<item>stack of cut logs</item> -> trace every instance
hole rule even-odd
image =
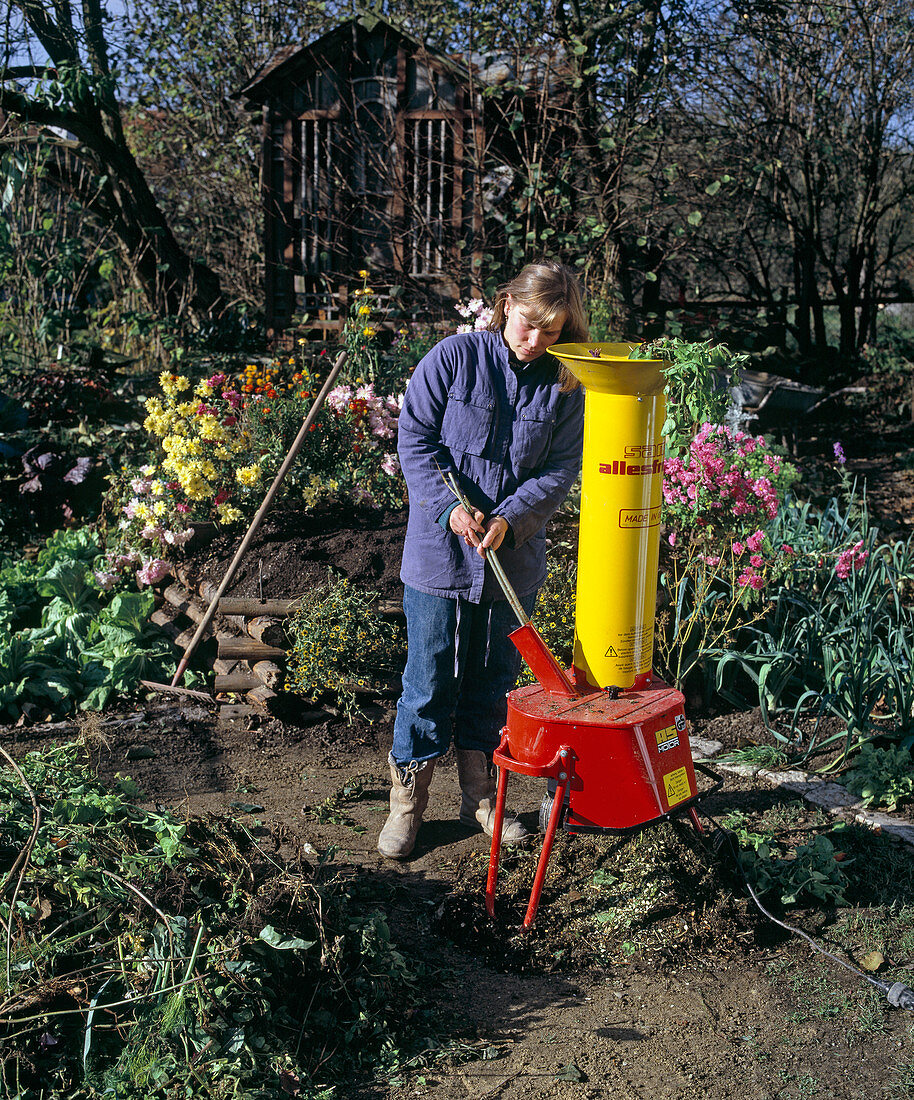
[[[254,709],[268,708],[284,685],[289,644],[283,622],[294,610],[299,599],[265,599],[223,596],[219,600],[216,614],[201,638],[198,650],[216,652],[210,664],[215,674],[214,691],[216,696],[243,695],[248,704],[231,704],[222,707],[222,713],[248,714]],[[177,565],[173,582],[159,592],[161,602],[151,617],[152,621],[171,637],[175,645],[183,654],[207,612],[219,586],[204,580],[195,583],[185,566]],[[382,614],[402,615],[402,605],[397,601],[383,601],[378,608]]]

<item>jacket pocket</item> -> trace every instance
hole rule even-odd
[[[555,419],[555,411],[547,406],[528,406],[519,412],[514,423],[514,436],[512,450],[513,460],[518,466],[533,468],[541,464],[547,458],[554,431]]]
[[[494,417],[495,400],[484,395],[472,393],[464,388],[453,387],[449,393],[441,427],[441,443],[453,453],[462,453],[478,456],[482,456],[490,436]]]

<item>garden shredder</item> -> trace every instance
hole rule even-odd
[[[558,344],[549,349],[578,379],[586,389],[573,666],[566,674],[525,616],[511,637],[538,680],[509,692],[507,719],[494,760],[500,768],[486,896],[487,912],[493,917],[508,772],[550,780],[551,802],[544,800],[545,835],[523,928],[532,926],[558,826],[570,833],[619,833],[686,811],[702,832],[695,806],[698,795],[682,693],[652,674],[653,638],[658,576],[664,444],[661,433],[665,417],[663,361],[628,359],[634,344]],[[496,560],[492,568],[510,599],[513,594]]]

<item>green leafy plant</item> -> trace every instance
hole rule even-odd
[[[403,640],[399,624],[385,620],[375,609],[376,593],[355,591],[348,580],[331,573],[327,586],[300,603],[286,625],[291,644],[286,689],[312,696],[328,694],[350,719],[358,710],[357,697],[367,691],[383,691],[389,687],[389,676],[402,668]]]
[[[771,745],[752,745],[741,748],[730,750],[717,756],[715,761],[763,767],[780,767],[787,763],[787,755],[782,748]]]
[[[801,719],[815,719],[815,729],[805,742],[804,754],[843,742],[843,755],[875,734],[893,736],[904,744],[914,731],[914,640],[914,614],[908,589],[914,558],[914,542],[880,543],[869,524],[866,503],[834,499],[821,511],[792,499],[786,502],[766,532],[773,545],[781,545],[791,564],[781,572],[766,615],[746,627],[737,642],[704,655],[709,668],[713,668],[715,688],[731,703],[759,705],[765,722],[778,741],[798,745]],[[845,724],[845,731],[820,740],[816,733],[822,716],[838,716]]]
[[[662,359],[668,364],[662,369],[666,380],[667,415],[663,428],[669,458],[686,453],[700,424],[723,424],[730,404],[729,388],[738,382],[740,366],[749,358],[745,354],[733,352],[724,345],[708,341],[692,342],[676,337],[663,337],[637,345],[630,353],[630,359]],[[729,374],[726,382],[722,377],[724,370]]]
[[[897,745],[880,747],[870,744],[864,744],[854,759],[852,768],[839,779],[851,792],[860,796],[864,806],[876,805],[893,811],[902,803],[908,802],[914,795],[914,761],[909,748]]]
[[[153,1100],[196,1095],[263,1097],[293,1094],[312,1100],[329,1096],[340,1082],[384,1077],[409,1064],[423,1065],[455,1049],[460,1041],[421,998],[430,968],[398,948],[369,885],[338,873],[329,851],[291,871],[263,850],[240,821],[209,815],[205,821],[139,807],[137,788],[128,777],[106,786],[93,775],[84,745],[72,741],[0,769],[0,912],[4,928],[0,1092],[10,1096],[63,1096],[78,1100],[113,1094],[128,1100]]]
[[[86,530],[59,532],[42,547],[36,560],[0,569],[0,623],[7,628],[0,635],[0,712],[13,717],[25,712],[60,714],[74,709],[101,710],[114,694],[134,692],[141,679],[163,679],[171,675],[176,663],[170,641],[148,620],[154,606],[153,593],[105,592],[91,565],[100,552],[96,537]],[[193,671],[185,683],[193,683],[199,676]]]
[[[808,844],[799,844],[792,850],[769,839],[753,840],[752,847],[740,853],[740,860],[756,891],[761,895],[776,893],[782,905],[791,906],[806,902],[846,905],[847,876],[844,869],[849,861],[837,861],[835,847],[827,836],[818,833]]]

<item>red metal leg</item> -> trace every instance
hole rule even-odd
[[[523,930],[529,930],[532,925],[537,909],[551,851],[561,812],[564,806],[565,796],[569,780],[567,769],[564,773],[564,779],[559,780],[554,797],[541,853],[538,863],[530,898],[523,925]]]
[[[493,822],[493,832],[486,891],[486,909],[490,918],[494,917],[494,900],[498,874],[498,869],[506,795],[506,790],[508,770],[503,767],[499,767],[496,799],[495,816]]]
[[[688,812],[689,816],[694,826],[699,834],[702,835],[706,832],[700,821],[697,811],[694,806],[688,808]]]

